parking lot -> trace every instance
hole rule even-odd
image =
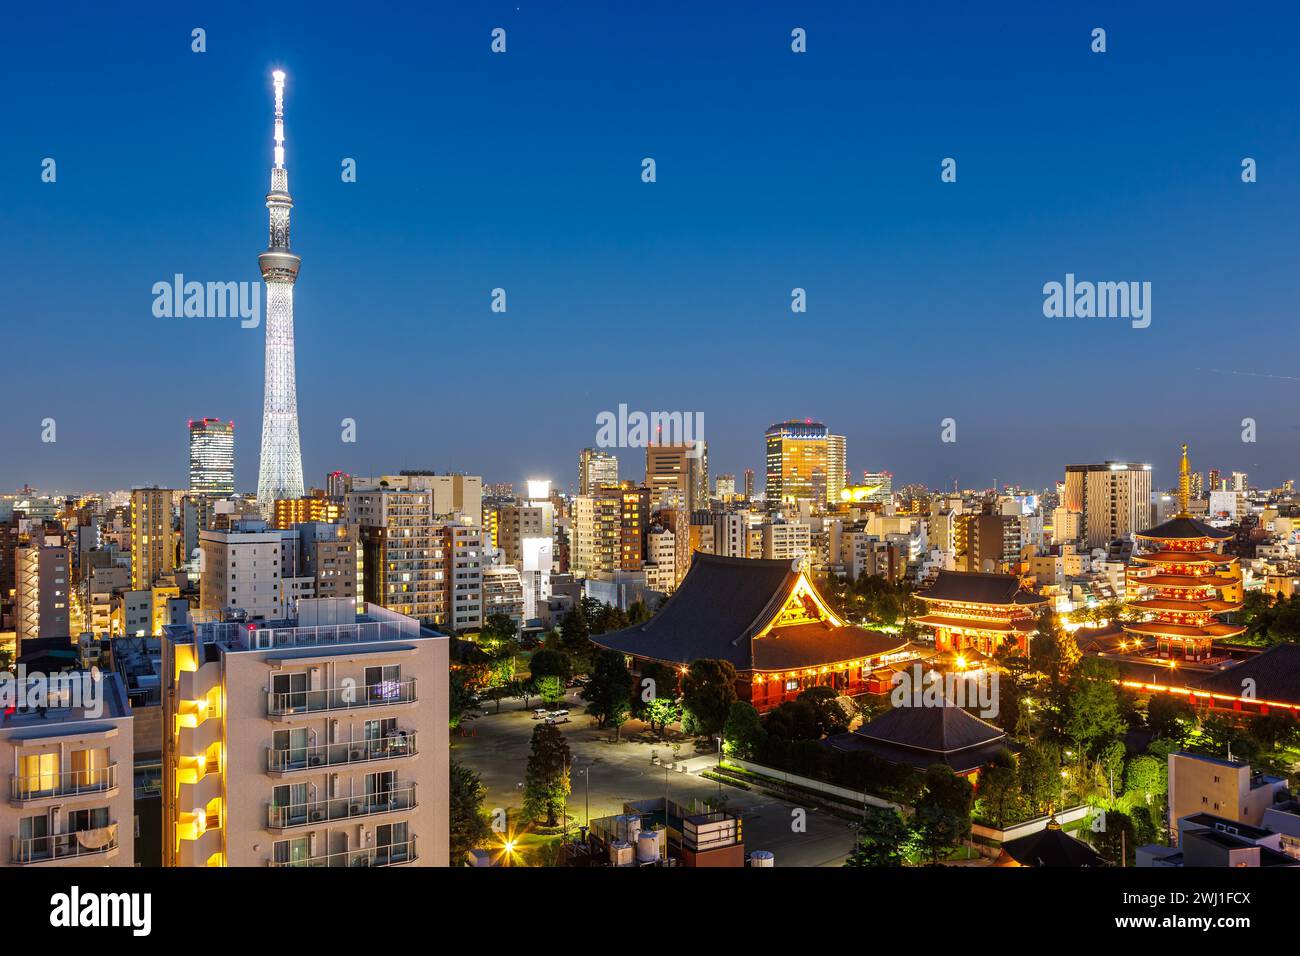
[[[778,866],[832,866],[841,864],[853,846],[855,832],[844,820],[759,793],[722,785],[695,774],[675,772],[651,762],[656,751],[665,765],[673,761],[672,745],[629,742],[626,737],[642,732],[645,726],[634,720],[623,726],[623,742],[613,743],[612,731],[595,729],[592,720],[582,713],[582,704],[571,690],[566,702],[556,707],[571,710],[571,720],[559,726],[573,754],[572,791],[569,804],[570,825],[576,827],[587,821],[588,790],[585,775],[589,773],[590,817],[596,818],[622,812],[623,802],[665,796],[685,806],[720,794],[728,798],[728,811],[742,814],[746,849],[773,851]],[[506,808],[510,821],[517,821],[522,800],[521,790],[535,721],[531,713],[538,704],[534,699],[526,709],[519,700],[503,702],[499,714],[488,704],[489,715],[466,721],[463,736],[452,732],[452,757],[477,771],[487,789],[486,809]],[[806,809],[804,832],[796,832],[794,824],[797,809]],[[680,759],[694,755],[689,741],[681,747]]]

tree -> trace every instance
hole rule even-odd
[[[629,606],[627,613],[627,617],[629,625],[633,625],[642,623],[650,618],[651,613],[645,602],[642,598],[639,598]]]
[[[543,648],[536,651],[532,656],[529,663],[529,669],[532,676],[536,679],[551,677],[558,678],[562,684],[567,683],[572,675],[571,663],[567,655],[561,650]]]
[[[816,714],[818,729],[821,736],[829,736],[846,732],[851,720],[851,716],[835,688],[820,686],[805,690],[795,699],[805,701],[812,705]]]
[[[680,707],[675,699],[664,697],[656,697],[642,707],[640,716],[650,727],[655,734],[662,736],[666,729],[667,725],[678,720],[680,716]]]
[[[973,790],[969,781],[957,775],[945,764],[934,764],[925,773],[925,792],[917,802],[913,822],[916,829],[919,849],[935,864],[968,836],[971,829],[971,813],[973,806]]]
[[[468,851],[486,845],[491,839],[491,828],[483,809],[483,802],[486,792],[477,773],[453,759],[450,765],[450,785],[449,816],[450,836],[449,849],[452,865],[459,865]]]
[[[1135,801],[1148,804],[1167,793],[1167,758],[1163,759],[1151,754],[1144,754],[1129,761],[1125,768],[1124,777],[1125,794]]]
[[[662,698],[675,699],[678,695],[678,669],[652,660],[642,667],[634,696],[637,707],[642,707],[652,700]]]
[[[896,808],[870,806],[864,807],[864,815],[854,848],[844,865],[848,867],[902,867],[907,850],[913,839],[912,830]]]
[[[798,699],[794,701],[785,701],[767,714],[766,729],[768,734],[775,739],[790,741],[815,741],[820,739],[821,735],[816,707],[808,700]]]
[[[1098,658],[1088,658],[1080,665],[1070,683],[1064,732],[1086,753],[1095,758],[1110,740],[1126,733],[1127,727],[1121,715],[1121,705],[1116,681],[1117,671],[1114,664]]]
[[[698,736],[711,736],[722,730],[732,705],[737,699],[735,688],[736,670],[730,662],[720,660],[702,659],[691,663],[681,680],[683,720],[684,729],[689,733]]]
[[[1043,815],[1059,805],[1062,783],[1060,750],[1056,745],[1048,743],[1036,743],[1029,745],[1019,757],[1018,772],[1020,789],[1028,805],[1028,810],[1035,815]]]
[[[995,757],[993,763],[980,772],[976,793],[981,817],[999,829],[1011,823],[1020,821],[1025,802],[1020,790],[1017,768],[1010,751],[1002,750]]]
[[[449,676],[449,726],[454,729],[460,725],[474,700],[474,695],[467,685],[465,674],[462,669],[452,669]]]
[[[571,756],[567,742],[555,724],[540,723],[533,730],[530,755],[525,770],[523,813],[531,820],[542,820],[547,827],[555,827],[565,810],[570,787]]]
[[[723,729],[724,747],[727,753],[746,760],[753,759],[761,749],[766,737],[760,716],[755,708],[749,702],[737,700],[732,704]]]
[[[1108,862],[1113,865],[1120,865],[1122,845],[1124,847],[1125,865],[1132,866],[1135,860],[1135,852],[1138,845],[1137,832],[1133,819],[1126,813],[1116,810],[1105,810],[1104,815],[1104,830],[1092,834],[1094,849]]]
[[[623,653],[606,648],[597,654],[590,679],[580,695],[588,702],[587,712],[597,718],[598,726],[603,728],[612,724],[616,729],[626,720],[630,707],[630,698],[633,680],[626,666]]]
[[[1068,678],[1080,662],[1082,655],[1075,638],[1061,627],[1057,614],[1049,605],[1039,612],[1036,623],[1036,630],[1030,642],[1030,661],[1035,668],[1048,676],[1053,683],[1059,683]]]
[[[575,673],[588,673],[595,647],[590,642],[591,629],[584,606],[585,602],[579,602],[566,614],[554,645],[568,655]]]
[[[1194,708],[1182,698],[1164,694],[1155,694],[1149,701],[1147,711],[1147,724],[1155,737],[1175,740],[1180,743],[1184,742],[1195,725],[1196,717]]]
[[[480,641],[489,644],[514,643],[518,633],[518,628],[512,618],[506,614],[497,612],[489,615],[480,631]]]

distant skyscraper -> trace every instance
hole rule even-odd
[[[846,484],[847,460],[847,441],[845,436],[839,435],[827,435],[827,487],[826,500],[832,503],[839,500],[841,491]]]
[[[656,507],[675,496],[677,506],[684,507],[688,512],[708,508],[708,472],[707,443],[697,440],[687,444],[652,444],[646,447],[646,472],[645,485],[652,490],[652,504]]]
[[[609,453],[585,447],[580,453],[579,466],[579,495],[590,495],[595,489],[605,486],[617,486],[619,482],[618,472],[619,466],[617,457]]]
[[[1136,462],[1107,461],[1099,464],[1067,465],[1065,493],[1062,503],[1069,511],[1081,512],[1084,543],[1088,548],[1105,547],[1114,539],[1127,537],[1151,525],[1151,464]]]
[[[131,577],[133,590],[151,589],[155,581],[173,573],[176,566],[176,536],[173,524],[171,489],[139,488],[132,491],[131,506],[131,540],[132,546]]]
[[[744,495],[747,500],[752,500],[754,496],[754,471],[750,468],[746,468],[744,472]]]
[[[259,256],[259,263],[266,287],[264,408],[258,489],[258,502],[264,516],[270,519],[275,499],[302,497],[304,490],[296,399],[294,343],[293,290],[301,259],[290,251],[290,214],[292,202],[288,189],[284,147],[283,106],[284,72],[275,70],[274,164],[271,174],[271,186],[266,203],[269,210],[270,230],[268,249]]]
[[[735,476],[730,474],[718,475],[715,481],[715,493],[717,497],[725,499],[734,497],[736,490]]]
[[[809,420],[781,422],[770,426],[765,433],[766,451],[766,495],[769,509],[778,510],[784,500],[807,499],[823,502],[827,499],[828,479],[828,430],[824,424]]]
[[[189,421],[190,478],[189,490],[195,493],[227,496],[234,493],[234,422],[223,422],[215,417]]]

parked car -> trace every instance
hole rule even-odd
[[[550,712],[544,707],[538,707],[540,708],[535,708],[532,714],[532,719],[536,720],[545,718],[550,716]]]

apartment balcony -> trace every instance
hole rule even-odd
[[[66,771],[55,775],[24,776],[17,774],[11,774],[11,805],[22,807],[42,801],[74,799],[80,796],[103,796],[118,790],[118,764],[114,762],[102,768]]]
[[[270,861],[267,866],[278,868],[313,867],[377,867],[402,865],[415,862],[418,858],[416,847],[416,841],[413,836],[408,842],[333,853],[284,862]]]
[[[268,829],[281,830],[318,825],[342,820],[355,819],[411,810],[416,806],[416,787],[413,783],[382,793],[332,798],[280,806],[268,805]]]
[[[282,718],[328,712],[361,710],[412,704],[417,700],[415,678],[381,682],[374,684],[336,687],[323,689],[278,693],[267,689],[267,715],[271,718]]]
[[[306,770],[324,770],[344,765],[378,762],[414,756],[417,752],[416,732],[400,731],[394,735],[382,738],[348,742],[340,742],[282,749],[267,747],[267,772],[274,777]]]
[[[15,865],[32,865],[39,864],[87,866],[99,865],[105,860],[116,856],[119,848],[116,823],[104,827],[77,832],[30,838],[12,837],[10,862]]]

